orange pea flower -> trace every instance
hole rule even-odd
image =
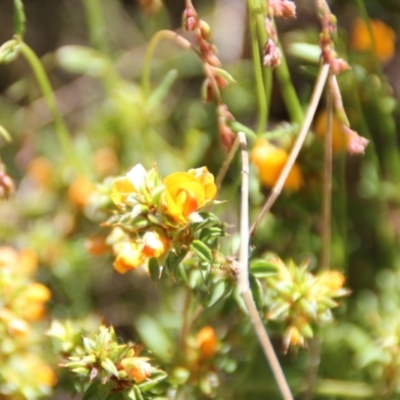
[[[165,237],[162,236],[158,233],[153,231],[149,231],[144,234],[142,241],[143,243],[142,254],[145,256],[150,258],[153,257],[159,257],[166,252],[169,246],[169,240]]]
[[[351,27],[350,44],[353,49],[360,51],[366,51],[372,49],[381,62],[387,62],[394,56],[395,50],[396,33],[393,29],[380,20],[370,19],[375,48],[373,45],[367,25],[362,18],[356,18]]]
[[[261,183],[268,187],[273,187],[277,181],[287,161],[289,154],[283,149],[272,144],[266,139],[259,139],[256,143],[251,153],[251,160],[253,164],[257,166]],[[299,166],[295,163],[292,168],[284,185],[285,189],[298,190],[302,183],[302,174]]]
[[[164,199],[165,211],[176,221],[183,224],[187,223],[187,219],[191,214],[199,209],[215,197],[217,190],[214,182],[214,178],[212,174],[208,172],[207,167],[187,172],[179,172],[173,173],[166,177],[164,181],[165,186]]]
[[[151,376],[153,368],[151,364],[147,362],[148,358],[142,357],[128,357],[121,361],[120,365],[127,373],[130,377],[134,379],[137,384],[145,380]]]
[[[127,242],[120,243],[116,248],[117,256],[113,264],[116,271],[123,274],[129,271],[137,268],[143,264],[145,260],[145,257],[142,251],[140,244],[134,241]]]
[[[69,199],[72,203],[78,207],[84,207],[86,204],[90,196],[95,190],[95,185],[84,177],[77,177],[71,184],[68,190],[68,195]]]
[[[214,329],[210,326],[205,326],[197,333],[196,338],[196,346],[199,350],[201,360],[202,359],[206,359],[210,358],[215,354],[218,340]]]

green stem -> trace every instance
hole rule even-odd
[[[254,0],[248,0],[249,17],[249,21],[251,38],[251,43],[253,60],[258,101],[259,109],[257,129],[258,134],[262,133],[266,128],[267,117],[268,109],[267,100],[265,94],[266,93],[264,85],[263,74],[263,67],[261,62],[260,53],[260,45],[258,40],[257,31],[257,25],[256,21],[258,8]]]
[[[266,126],[268,123],[269,113],[270,109],[270,105],[272,90],[272,69],[264,67],[262,70],[264,87],[266,106]],[[259,43],[264,44],[264,46],[267,41],[267,34],[265,28],[264,18],[261,14],[256,16],[256,20],[257,28]]]
[[[108,48],[104,30],[105,25],[104,20],[104,15],[100,4],[101,0],[84,0],[83,2],[85,7],[87,19],[90,41],[93,46],[98,50],[104,53],[108,53]]]
[[[59,112],[54,92],[44,68],[40,60],[37,56],[27,44],[20,40],[20,50],[30,65],[33,71],[54,121],[55,128],[60,142],[65,153],[71,164],[81,172],[84,170],[83,165],[78,158],[75,153],[70,133],[66,125]]]
[[[174,32],[169,30],[161,30],[154,35],[149,43],[146,53],[144,63],[142,78],[142,89],[146,98],[150,93],[150,83],[151,63],[152,57],[155,49],[158,43],[163,39],[169,39],[173,41],[184,49],[193,50],[201,59],[201,55],[186,39]]]
[[[275,69],[276,75],[281,88],[282,93],[284,101],[290,117],[291,121],[297,123],[301,125],[304,119],[304,113],[297,95],[293,85],[288,67],[284,53],[280,44],[279,43],[279,47],[281,51],[281,62],[280,66]]]

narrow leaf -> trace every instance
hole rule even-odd
[[[194,253],[202,260],[207,262],[211,264],[213,263],[213,258],[211,250],[204,243],[199,240],[194,240],[190,246],[190,250]]]
[[[153,91],[148,100],[148,104],[147,105],[150,110],[152,108],[161,102],[167,95],[178,76],[178,70],[174,69],[168,72],[162,81],[157,88]]]
[[[24,6],[22,0],[14,0],[14,33],[22,37],[25,31],[26,22],[26,18],[24,10]]]

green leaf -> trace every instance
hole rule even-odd
[[[110,73],[112,67],[110,61],[101,53],[91,48],[77,45],[67,45],[69,46],[64,46],[57,50],[56,55],[58,61],[63,68],[72,73],[82,74],[98,78],[103,77]]]
[[[259,278],[275,275],[278,271],[276,264],[272,263],[269,261],[261,259],[256,259],[251,261],[250,262],[250,270],[252,274]]]
[[[151,109],[162,101],[167,95],[178,76],[178,70],[174,69],[168,72],[162,81],[157,88],[153,91],[148,100],[147,107]]]
[[[155,282],[159,280],[160,272],[160,267],[156,258],[151,258],[148,263],[148,266],[151,279]]]
[[[114,385],[110,382],[106,384],[103,384],[98,381],[94,381],[88,388],[84,394],[82,400],[107,400],[108,396]]]
[[[11,142],[11,140],[12,140],[10,135],[8,131],[1,125],[0,126],[0,136],[2,136],[7,142]]]
[[[230,282],[227,281],[222,279],[216,282],[211,286],[209,295],[206,299],[204,303],[205,307],[210,307],[217,303],[220,300],[228,295],[231,291],[232,287],[230,283]]]
[[[147,348],[151,350],[158,359],[163,362],[166,363],[170,362],[174,353],[174,347],[170,339],[166,333],[161,325],[153,318],[148,315],[143,315],[136,319],[135,327],[142,340],[146,343]]]
[[[250,274],[249,277],[250,287],[255,304],[258,309],[262,309],[263,305],[264,305],[263,294],[263,289],[261,284],[257,278],[252,274]]]
[[[24,6],[22,0],[14,0],[14,33],[22,37],[25,31],[26,19],[25,13],[24,10]]]
[[[117,377],[118,375],[118,370],[114,363],[108,358],[106,358],[101,364],[102,368],[111,374]]]
[[[190,246],[190,250],[194,253],[202,260],[211,264],[213,263],[213,258],[211,250],[202,241],[198,240],[194,240],[191,244]]]

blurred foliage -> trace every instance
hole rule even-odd
[[[279,72],[258,74],[251,41],[264,21],[256,6],[247,13],[244,1],[193,1],[202,28],[200,38],[191,32],[192,14],[186,16],[186,37],[208,60],[202,63],[194,52],[180,48],[175,41],[161,40],[149,59],[145,57],[158,31],[169,29],[180,31],[185,2],[146,0],[109,0],[27,1],[0,2],[0,231],[0,399],[11,400],[49,398],[62,400],[84,392],[83,399],[277,399],[281,397],[254,333],[236,283],[241,172],[240,158],[235,158],[216,197],[206,187],[221,168],[235,132],[245,131],[251,152],[250,181],[250,218],[255,220],[286,161],[299,130],[299,118],[307,106],[318,69],[320,27],[313,2],[297,1],[297,19],[276,19],[278,37],[296,95],[290,104]],[[334,38],[336,52],[353,68],[337,77],[350,127],[370,141],[363,156],[345,153],[348,142],[340,113],[334,116],[332,130],[333,163],[330,270],[322,270],[320,259],[323,248],[322,231],[323,146],[328,115],[323,98],[310,132],[285,187],[272,211],[262,220],[251,242],[250,288],[296,399],[397,399],[400,392],[400,325],[397,311],[400,305],[400,232],[399,69],[400,8],[397,1],[360,0],[348,1],[335,0],[330,3],[340,28]],[[147,182],[141,194],[128,172],[141,163]],[[174,193],[179,170],[179,190],[191,188],[196,174],[195,205]],[[267,108],[260,119],[259,79],[270,84],[262,94]],[[264,43],[255,51],[262,62]],[[121,276],[113,268],[119,269],[134,270]]]

